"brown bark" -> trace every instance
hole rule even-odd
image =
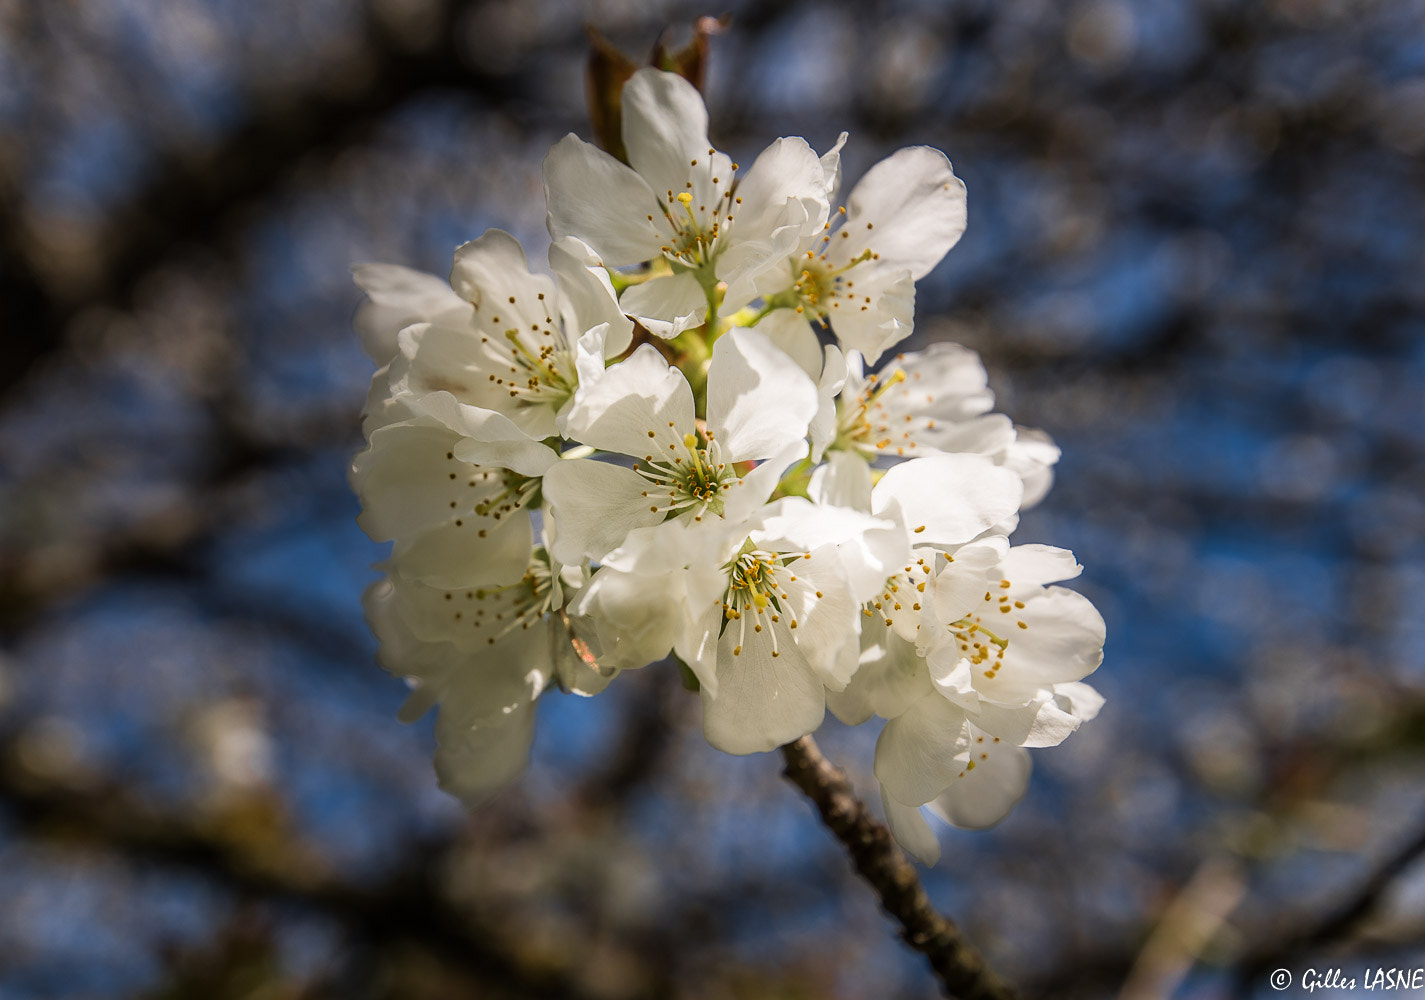
[[[957,925],[935,910],[915,870],[898,846],[886,826],[874,818],[857,795],[844,772],[827,761],[810,735],[781,747],[785,762],[784,775],[813,801],[825,826],[843,843],[855,868],[876,893],[884,910],[900,924],[903,941],[926,957],[948,996],[969,1000],[1013,1000],[1018,994],[990,968],[978,951],[966,941]]]

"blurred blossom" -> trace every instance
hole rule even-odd
[[[274,762],[274,749],[269,735],[261,725],[261,704],[249,699],[227,699],[206,707],[189,724],[192,741],[205,756],[207,765],[220,784],[240,790],[259,786],[271,779]]]
[[[1070,52],[1076,59],[1098,70],[1113,70],[1124,64],[1132,55],[1136,32],[1134,8],[1121,0],[1086,0],[1075,5],[1070,14],[1067,33],[1067,45]]]
[[[18,748],[19,761],[26,770],[37,777],[53,780],[65,785],[81,784],[89,773],[86,758],[86,741],[83,731],[71,720],[56,716],[46,716],[36,720],[26,727],[22,734]]]
[[[1425,151],[1425,77],[1405,81],[1380,96],[1377,103],[1377,126],[1382,141],[1388,146],[1408,156],[1416,156]]]
[[[905,113],[919,109],[925,101],[928,89],[938,74],[944,72],[947,60],[947,49],[953,51],[953,32],[938,25],[917,20],[907,19],[888,22],[877,32],[873,62],[870,77],[872,95],[894,113]]]
[[[1279,440],[1271,445],[1263,454],[1258,464],[1260,487],[1267,495],[1288,501],[1305,502],[1317,500],[1341,480],[1337,454],[1329,441],[1317,436],[1304,435]]]

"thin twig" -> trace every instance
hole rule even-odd
[[[977,950],[964,939],[958,927],[935,910],[915,870],[895,843],[888,829],[871,815],[843,772],[829,762],[809,735],[781,747],[785,762],[784,775],[807,795],[816,806],[823,822],[846,848],[858,873],[870,883],[886,912],[900,923],[902,939],[911,947],[925,955],[948,995],[968,1000],[1013,1000],[1018,994],[991,969]]]
[[[1246,890],[1246,873],[1239,859],[1229,856],[1214,856],[1204,861],[1163,911],[1132,967],[1119,995],[1119,1000],[1147,1000],[1174,995],[1177,988],[1216,937],[1231,914],[1241,902]]]
[[[1295,929],[1273,943],[1252,952],[1240,963],[1237,981],[1240,987],[1254,983],[1266,969],[1289,967],[1294,958],[1313,953],[1350,937],[1378,908],[1385,894],[1402,873],[1425,855],[1425,824],[1393,852],[1381,860],[1365,881],[1348,897],[1319,921]]]

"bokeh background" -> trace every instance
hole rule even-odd
[[[0,998],[570,998],[584,1000],[927,997],[936,990],[770,754],[737,760],[708,749],[673,670],[627,673],[599,699],[544,698],[533,767],[523,782],[471,817],[434,789],[430,725],[395,722],[403,687],[377,669],[358,599],[383,551],[360,534],[345,477],[370,368],[352,333],[351,261],[389,260],[445,273],[454,246],[498,225],[544,255],[540,158],[569,129],[588,134],[582,93],[587,21],[635,54],[713,10],[670,0],[0,0]],[[733,23],[713,44],[707,86],[715,142],[745,162],[776,135],[801,134],[823,149],[848,128],[847,180],[901,144],[944,148],[971,191],[968,234],[919,290],[916,344],[955,339],[982,352],[1003,410],[1063,445],[1058,485],[1016,536],[1074,548],[1109,627],[1102,717],[1056,750],[1040,751],[1028,799],[993,832],[942,831],[945,859],[924,876],[934,898],[1032,998],[1267,997],[1266,968],[1425,964],[1425,763],[1425,5],[1417,0],[1125,0],[812,3],[727,0]],[[821,744],[871,798],[872,725],[851,732],[828,719]]]

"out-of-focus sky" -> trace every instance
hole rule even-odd
[[[586,21],[635,53],[710,10],[686,4],[304,0],[70,0],[0,4],[0,897],[0,997],[920,997],[934,989],[771,757],[728,758],[701,741],[695,703],[670,671],[627,674],[599,699],[544,698],[531,773],[472,818],[434,787],[429,723],[397,724],[402,685],[377,669],[358,599],[383,551],[360,533],[345,476],[371,367],[351,331],[353,261],[385,260],[445,273],[453,247],[493,226],[514,232],[537,264],[546,250],[539,160],[566,131],[587,134],[582,89]],[[804,135],[820,150],[848,129],[847,182],[901,144],[943,148],[969,187],[969,231],[918,290],[915,346],[952,339],[981,351],[1003,412],[1050,433],[1064,449],[1055,488],[1015,536],[1073,548],[1109,628],[1100,719],[1036,761],[1028,798],[993,832],[940,831],[945,859],[925,876],[933,898],[1037,997],[1114,997],[1135,966],[1174,998],[1231,996],[1240,959],[1348,897],[1381,858],[1425,824],[1420,751],[1425,691],[1425,6],[1416,0],[1116,0],[731,4],[732,27],[713,40],[707,91],[714,141],[744,162],[779,134]],[[1352,960],[1424,965],[1425,877],[1408,865],[1345,954]],[[1199,948],[1171,923],[1161,933],[1177,963],[1145,964],[1143,944],[1177,903],[1225,911],[1226,926]],[[821,743],[870,798],[873,728],[826,723]],[[1272,996],[1263,977],[1237,994]]]

